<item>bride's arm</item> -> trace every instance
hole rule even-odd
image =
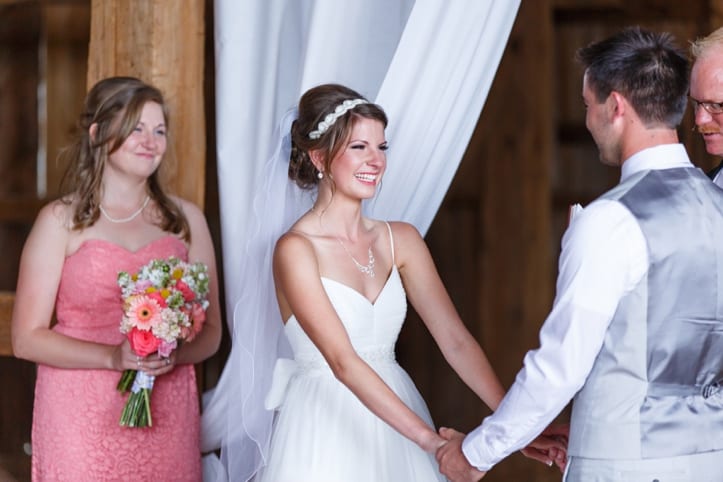
[[[481,347],[464,325],[443,284],[424,240],[413,226],[406,223],[392,223],[393,231],[399,269],[409,300],[428,328],[447,361],[464,382],[494,411],[498,406],[505,395],[505,391]],[[553,462],[564,467],[566,443],[543,433],[522,451],[525,455],[548,465]]]
[[[410,224],[397,222],[392,224],[397,264],[410,302],[425,324],[439,347],[445,359],[460,377],[492,410],[496,409],[504,395],[505,391],[479,344],[464,325],[441,280],[425,242],[417,230]]]
[[[367,363],[359,357],[353,348],[345,328],[338,317],[322,286],[316,257],[309,241],[297,234],[285,234],[278,242],[274,254],[274,276],[282,314],[287,308],[293,313],[303,329],[325,358],[336,378],[350,389],[367,408],[403,435],[414,442],[426,451],[433,452],[444,443],[443,439],[414,412],[402,402],[399,398]]]

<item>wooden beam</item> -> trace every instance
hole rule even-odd
[[[707,32],[703,35],[706,35],[711,32],[720,27],[723,26],[723,0],[710,0],[710,7],[711,13],[709,22],[710,24],[710,32]]]
[[[10,292],[0,291],[0,356],[12,356],[13,354],[11,340],[11,331],[10,329],[14,297],[14,293]]]
[[[696,22],[705,12],[704,2],[698,1],[683,2],[671,0],[649,0],[632,2],[628,0],[552,0],[552,6],[557,21],[577,21],[586,19],[600,21],[608,20],[617,21],[617,28],[621,28],[626,24],[636,21],[645,24],[658,22],[662,19],[672,19],[676,22],[688,20]]]
[[[119,75],[137,76],[163,90],[171,112],[170,130],[171,145],[163,167],[167,174],[168,184],[173,192],[194,202],[202,208],[204,200],[206,153],[206,136],[203,89],[204,59],[204,0],[121,0],[110,2],[103,0],[92,0],[89,56],[87,81],[89,86],[105,77]]]
[[[525,353],[538,345],[539,329],[550,308],[553,297],[554,278],[552,252],[550,248],[552,215],[549,201],[552,189],[553,140],[555,136],[553,119],[554,63],[553,25],[549,0],[538,0],[534,2],[522,2],[494,82],[467,153],[478,158],[480,202],[479,219],[481,238],[478,242],[479,258],[478,299],[481,322],[476,328],[476,334],[504,386],[509,386],[520,368]],[[560,479],[560,474],[516,454],[497,465],[485,481],[528,481],[549,482]]]
[[[41,208],[47,201],[43,199],[31,199],[11,198],[9,199],[0,199],[0,222],[5,223],[16,223],[23,224],[32,222]]]
[[[43,45],[46,55],[42,56],[45,88],[43,143],[46,155],[45,167],[38,173],[46,178],[38,187],[38,196],[43,199],[52,199],[58,196],[61,180],[67,165],[58,161],[59,152],[71,142],[75,124],[80,113],[86,92],[85,84],[88,56],[88,44],[90,25],[90,10],[89,3],[71,3],[44,4],[41,10],[44,28]]]

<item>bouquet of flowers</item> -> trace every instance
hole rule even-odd
[[[179,343],[192,340],[200,331],[205,320],[205,312],[209,303],[207,299],[208,289],[207,267],[201,263],[187,263],[175,257],[164,259],[155,259],[145,265],[136,273],[119,272],[117,279],[124,305],[124,311],[119,330],[127,335],[132,349],[141,358],[157,352],[162,357],[168,357]],[[124,370],[116,389],[122,393],[131,391],[121,416],[120,425],[130,427],[143,427],[152,426],[150,396],[155,378],[139,370]]]

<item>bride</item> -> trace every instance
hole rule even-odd
[[[408,374],[395,362],[394,345],[405,318],[408,297],[455,372],[490,408],[495,409],[505,393],[479,344],[466,329],[444,287],[422,237],[411,224],[369,219],[362,214],[362,201],[374,197],[386,167],[385,111],[342,85],[328,84],[309,89],[300,99],[297,118],[291,126],[291,153],[288,168],[289,178],[303,189],[317,189],[316,202],[278,240],[273,255],[273,274],[283,330],[293,350],[293,359],[278,359],[265,408],[277,411],[267,463],[256,476],[259,481],[442,481],[433,452],[446,441],[436,433],[428,409]],[[549,464],[566,449],[560,442],[542,436],[524,451],[527,455]]]

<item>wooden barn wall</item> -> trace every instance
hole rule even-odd
[[[35,364],[9,357],[9,319],[21,248],[39,207],[56,194],[63,168],[56,161],[59,150],[67,141],[85,94],[85,74],[87,67],[89,28],[89,2],[68,0],[63,2],[0,1],[0,146],[0,231],[0,251],[4,254],[0,266],[0,384],[3,388],[0,398],[0,481],[29,480],[29,446],[35,372]]]
[[[567,224],[567,207],[573,202],[587,203],[617,182],[618,171],[600,165],[594,144],[584,126],[584,110],[581,100],[581,73],[572,56],[577,48],[632,23],[672,32],[684,43],[723,25],[723,0],[640,0],[523,0],[495,81],[466,154],[448,194],[426,238],[440,272],[467,326],[482,344],[505,386],[511,384],[526,351],[537,346],[537,333],[552,303],[561,236]],[[7,336],[7,310],[15,284],[20,249],[39,206],[55,195],[62,168],[54,162],[58,148],[65,143],[88,83],[115,72],[140,75],[165,89],[174,111],[188,122],[178,122],[180,140],[194,135],[192,125],[205,125],[193,142],[176,145],[177,162],[169,173],[174,189],[204,206],[221,258],[215,156],[212,0],[194,0],[192,9],[163,10],[178,0],[105,2],[100,0],[0,0],[0,201],[0,249],[5,254],[0,273],[0,345]],[[469,431],[489,412],[450,370],[412,309],[398,345],[398,360],[410,373],[427,401],[436,423]],[[29,442],[35,369],[32,364],[0,354],[0,480],[29,481],[29,458],[25,451]],[[559,481],[559,473],[516,454],[496,467],[484,480],[495,481]],[[688,113],[680,133],[695,162],[705,170],[714,165],[697,134],[692,133],[692,116]],[[228,352],[228,337],[218,355],[199,367],[205,387],[213,386]],[[193,32],[193,45],[178,45],[178,31]],[[176,42],[171,49],[153,48],[169,39]]]

